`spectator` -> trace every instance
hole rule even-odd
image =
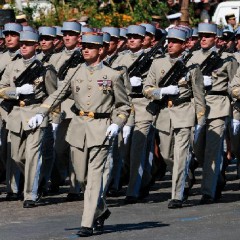
[[[202,13],[201,11],[200,19],[201,21],[206,23],[209,22],[210,22],[210,14],[209,16],[210,7],[211,7],[209,3],[204,3]]]

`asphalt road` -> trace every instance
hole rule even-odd
[[[105,224],[105,233],[100,235],[94,235],[88,239],[110,240],[131,239],[146,240],[150,239],[177,240],[209,240],[240,240],[240,182],[236,177],[236,165],[232,164],[228,169],[227,177],[228,182],[221,200],[217,203],[209,205],[197,205],[201,197],[200,190],[200,169],[198,169],[197,183],[194,187],[189,200],[182,209],[168,209],[167,206],[170,196],[171,186],[170,175],[166,176],[163,181],[157,183],[153,186],[149,197],[140,203],[129,205],[123,205],[124,193],[124,188],[121,196],[117,198],[109,198],[108,201],[112,214]],[[70,202],[66,202],[67,187],[62,187],[60,195],[45,197],[38,207],[31,209],[22,209],[22,201],[14,202],[7,202],[4,200],[5,194],[5,186],[0,184],[0,189],[3,193],[0,196],[0,240],[54,240],[79,239],[76,234],[80,226],[83,207],[83,201]]]

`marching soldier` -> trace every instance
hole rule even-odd
[[[72,99],[68,98],[61,104],[61,121],[58,126],[56,133],[55,146],[55,158],[54,171],[52,175],[51,183],[52,183],[50,191],[54,192],[58,192],[61,179],[61,172],[64,172],[65,168],[68,172],[69,170],[70,186],[69,192],[66,200],[70,201],[80,200],[80,187],[78,181],[77,183],[76,175],[74,171],[73,164],[70,157],[70,146],[65,140],[66,133],[71,120],[74,115],[70,109],[74,102]],[[75,51],[80,51],[79,46],[78,48],[80,38],[81,26],[78,22],[64,22],[61,30],[63,34],[63,39],[65,47],[63,51],[55,54],[51,57],[49,61],[55,68],[58,73],[58,87],[60,87],[65,77],[62,73],[69,67],[65,65],[68,59],[69,60]]]
[[[3,123],[1,129],[1,139],[2,147],[1,145],[2,155],[2,160],[6,168],[6,180],[7,190],[6,201],[16,201],[22,199],[22,190],[23,176],[20,171],[16,164],[11,157],[11,142],[8,129],[6,129],[6,124],[8,112],[1,107],[0,108],[1,116]],[[6,68],[11,62],[16,60],[21,57],[20,50],[19,51],[20,45],[19,41],[20,37],[20,33],[22,30],[22,25],[15,23],[8,23],[4,25],[3,35],[5,35],[5,39],[6,51],[0,55],[1,62],[0,60],[0,66],[1,76],[4,73]]]
[[[54,49],[56,53],[60,52],[64,49],[63,34],[61,31],[62,28],[59,26],[54,26],[55,29],[56,27],[56,36],[54,40]]]
[[[146,27],[144,28],[146,28],[146,32],[143,44],[143,48],[145,52],[149,51],[153,45],[155,38],[156,27],[150,24],[146,23],[143,23],[139,25]]]
[[[46,96],[56,90],[57,82],[55,71],[50,68],[45,68],[42,66],[38,66],[38,60],[36,60],[36,50],[38,46],[38,34],[30,31],[22,31],[20,34],[20,50],[23,58],[15,61],[7,66],[0,83],[0,96],[9,104],[13,104],[14,106],[12,110],[8,115],[6,128],[10,130],[11,146],[11,156],[18,165],[25,176],[24,191],[24,199],[23,208],[30,208],[36,206],[39,178],[40,173],[37,167],[41,159],[41,141],[47,121],[42,125],[42,127],[33,132],[29,127],[27,123],[30,117],[36,114],[36,110]],[[34,77],[32,82],[28,82],[31,73]],[[18,78],[23,72],[26,74],[24,78]],[[24,72],[27,68],[30,69],[28,73]]]
[[[71,156],[76,165],[77,176],[81,184],[81,187],[84,192],[84,207],[82,219],[81,228],[77,235],[84,237],[93,235],[93,226],[103,228],[104,220],[109,217],[110,213],[106,206],[105,202],[99,202],[101,194],[102,178],[102,174],[108,153],[109,145],[118,132],[125,123],[129,114],[130,109],[128,100],[123,83],[118,72],[105,66],[100,59],[102,51],[103,38],[101,33],[87,33],[82,36],[82,51],[86,64],[78,65],[76,69],[71,69],[67,77],[63,82],[62,86],[44,102],[39,110],[39,113],[29,121],[29,125],[33,128],[40,125],[43,120],[43,114],[47,113],[49,109],[59,104],[66,95],[73,94],[75,114],[69,126],[66,138],[71,147]],[[110,141],[105,140],[110,139]]]
[[[171,28],[168,32],[168,50],[169,56],[167,56],[154,60],[147,77],[144,87],[143,92],[146,97],[153,100],[159,100],[160,110],[157,116],[155,124],[157,129],[158,129],[160,142],[160,152],[166,162],[172,159],[172,151],[174,151],[173,162],[172,191],[172,198],[168,205],[168,208],[181,208],[183,201],[183,192],[187,170],[190,158],[190,143],[191,129],[195,124],[195,118],[197,118],[197,123],[200,127],[204,124],[205,104],[203,82],[202,76],[198,64],[188,63],[180,79],[176,79],[176,82],[168,86],[164,86],[162,80],[163,82],[164,77],[175,63],[183,60],[183,52],[185,51],[186,43],[186,32],[179,28]],[[191,102],[192,94],[194,98],[194,104]]]
[[[220,170],[223,154],[223,144],[228,116],[230,115],[230,102],[228,96],[228,85],[236,72],[237,67],[237,63],[235,59],[231,54],[224,52],[219,59],[217,57],[217,63],[209,73],[205,73],[204,78],[204,85],[207,90],[205,94],[206,104],[206,129],[202,128],[199,132],[198,138],[196,138],[194,151],[198,160],[203,162],[202,194],[200,204],[208,204],[214,202],[221,197],[221,192],[225,184],[220,176]],[[201,49],[195,52],[195,53],[191,60],[200,64],[202,71],[203,69],[203,63],[212,52],[216,51],[216,45],[217,24],[200,23],[198,27]]]

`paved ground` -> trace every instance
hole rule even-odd
[[[188,202],[182,209],[173,210],[167,209],[168,200],[170,197],[170,186],[171,188],[170,176],[166,176],[164,180],[155,184],[152,189],[150,196],[143,202],[131,205],[123,205],[124,196],[117,198],[110,198],[108,201],[112,215],[106,222],[106,229],[105,234],[94,236],[88,239],[105,240],[135,239],[142,240],[154,239],[175,240],[209,240],[240,240],[240,183],[236,178],[235,163],[228,168],[228,183],[225,189],[223,197],[220,202],[215,204],[202,206],[198,205],[200,197],[200,176],[198,178]],[[83,205],[83,201],[73,202],[66,202],[66,197],[67,187],[62,187],[60,195],[48,197],[44,197],[44,202],[34,209],[22,209],[22,201],[14,202],[8,202],[4,201],[5,193],[4,185],[0,185],[0,189],[3,193],[0,197],[0,240],[57,240],[78,239],[76,234],[79,229]]]

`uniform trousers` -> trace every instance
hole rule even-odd
[[[38,128],[33,131],[25,131],[21,129],[20,133],[10,132],[11,142],[12,143],[11,148],[11,155],[13,159],[17,164],[20,168],[23,173],[25,178],[24,187],[24,200],[31,200],[35,201],[37,197],[38,185],[40,181],[40,169],[42,160],[41,147],[42,139],[44,131],[44,128]]]
[[[148,186],[151,180],[151,167],[148,166],[152,164],[152,158],[149,162],[149,153],[148,149],[153,149],[147,144],[150,142],[153,144],[154,134],[149,135],[152,122],[150,121],[143,121],[139,122],[135,122],[135,124],[133,132],[131,141],[130,158],[130,171],[129,182],[127,192],[127,196],[139,197],[141,188],[143,189]],[[149,137],[153,140],[148,142]]]
[[[188,172],[188,168],[191,157],[190,145],[191,127],[187,127],[184,128],[171,129],[170,133],[161,131],[159,131],[160,145],[160,151],[163,155],[165,160],[166,158],[169,165],[169,159],[171,159],[173,149],[173,158],[172,181],[172,194],[171,198],[173,199],[182,200],[186,177]],[[173,141],[174,143],[173,147],[172,145]],[[171,137],[174,138],[175,139],[171,139]],[[164,150],[163,148],[164,145]]]
[[[197,152],[198,158],[203,159],[203,169],[202,184],[201,189],[202,187],[202,193],[210,196],[214,199],[217,184],[219,180],[221,167],[223,159],[223,149],[224,137],[226,126],[226,118],[224,117],[222,118],[214,119],[210,119],[206,120],[206,128],[204,132],[203,130],[199,136],[198,140],[195,144],[195,153]]]
[[[88,149],[85,145],[83,149],[70,146],[71,150],[71,156],[74,168],[77,178],[80,183],[81,188],[84,193],[84,206],[82,218],[81,226],[86,227],[92,228],[94,221],[96,217],[96,213],[100,211],[102,213],[98,213],[98,215],[101,215],[105,209],[101,211],[102,206],[106,206],[106,204],[101,201],[106,201],[102,198],[103,186],[103,175],[105,164],[106,158],[107,160],[108,154],[109,146],[102,147],[100,151],[91,163],[88,159],[91,159],[99,148],[99,146],[95,146]]]

